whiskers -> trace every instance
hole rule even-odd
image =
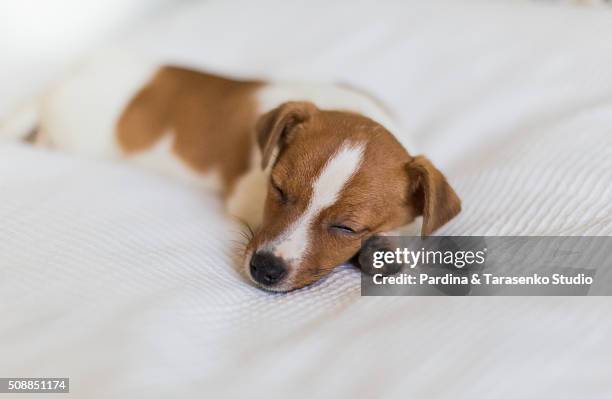
[[[254,237],[255,233],[252,227],[247,223],[241,220],[237,220],[241,223],[241,229],[237,231],[234,231],[238,237],[229,241],[233,244],[232,253],[232,259],[234,268],[237,272],[245,277],[245,279],[249,280],[248,276],[246,273],[244,264],[247,253],[247,248],[249,243]]]
[[[239,219],[242,229],[237,232],[240,237],[240,239],[231,240],[232,243],[236,245],[240,253],[244,253],[246,249],[248,244],[254,237],[255,233],[252,227],[247,223]]]
[[[244,238],[249,241],[253,239],[255,235],[255,233],[253,229],[247,222],[241,221],[242,226],[245,227],[246,230],[242,230],[241,233]]]

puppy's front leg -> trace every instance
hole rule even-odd
[[[400,270],[402,265],[395,263],[389,264],[385,263],[382,268],[374,268],[374,254],[381,251],[386,252],[395,250],[392,240],[388,237],[384,235],[374,235],[364,241],[360,250],[355,257],[354,264],[362,270],[362,272],[368,275],[380,274],[387,275],[391,275],[396,273]]]
[[[365,273],[369,275],[380,274],[387,275],[391,275],[400,271],[403,265],[397,263],[387,264],[386,262],[382,268],[377,268],[373,267],[374,254],[381,251],[384,252],[390,251],[395,252],[398,240],[390,237],[409,236],[420,236],[419,223],[413,223],[391,231],[377,234],[370,237],[364,241],[360,250],[354,258],[353,263]]]

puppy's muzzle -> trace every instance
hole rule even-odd
[[[277,257],[270,253],[266,252],[256,252],[252,257],[250,261],[250,272],[253,279],[260,284],[267,286],[271,286],[281,281],[287,273],[287,267],[285,263],[281,258]]]

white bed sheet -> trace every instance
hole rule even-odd
[[[224,217],[215,196],[122,165],[73,157],[14,144],[0,145],[0,376],[70,376],[73,398],[310,397],[324,395],[336,398],[374,397],[607,398],[611,397],[612,335],[609,298],[360,298],[359,272],[346,265],[316,285],[288,294],[268,294],[246,284],[231,265],[240,227]],[[612,40],[612,13],[566,7],[490,2],[317,2],[299,6],[285,2],[240,2],[197,3],[123,42],[122,46],[154,57],[246,76],[285,78],[341,79],[371,90],[391,106],[424,153],[441,166],[463,199],[464,212],[440,233],[510,235],[612,235]]]

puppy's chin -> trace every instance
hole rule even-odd
[[[281,294],[283,293],[287,293],[296,289],[298,288],[288,287],[286,287],[281,284],[277,286],[267,286],[253,282],[254,285],[264,291],[266,291],[272,293],[277,293]]]

